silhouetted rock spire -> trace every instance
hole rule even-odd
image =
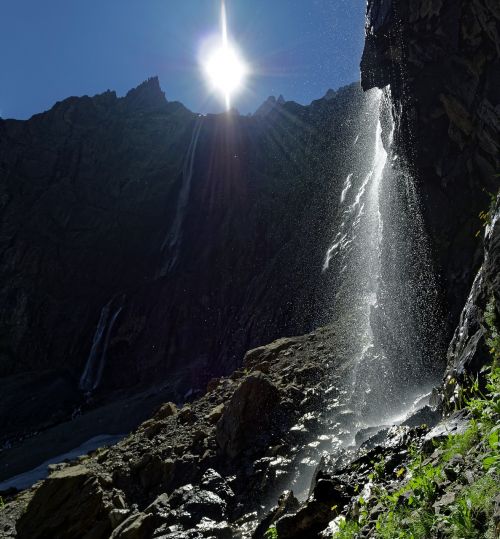
[[[163,107],[167,102],[165,94],[161,89],[158,77],[154,75],[154,77],[149,78],[137,87],[129,91],[124,99],[124,102],[128,108],[133,108],[149,110]]]

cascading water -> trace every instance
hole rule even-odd
[[[161,271],[162,277],[176,265],[178,259],[185,213],[190,196],[196,151],[204,117],[200,116],[196,119],[184,162],[182,176],[182,184],[179,196],[174,219],[162,244],[161,249],[166,257],[164,266]]]
[[[388,160],[388,153],[384,145],[382,119],[380,112],[384,98],[384,91],[378,90],[372,92],[367,105],[367,128],[373,133],[367,143],[368,147],[359,149],[366,157],[368,168],[361,158],[361,162],[352,164],[355,168],[347,177],[341,194],[339,211],[341,216],[336,236],[325,257],[323,272],[333,271],[336,279],[336,289],[330,310],[333,323],[338,328],[339,340],[338,344],[351,365],[350,374],[350,382],[345,390],[350,394],[351,407],[359,413],[361,405],[366,395],[375,389],[373,381],[366,378],[366,365],[375,362],[381,363],[381,351],[375,349],[372,322],[372,312],[377,306],[382,267],[381,254],[383,231],[383,221],[380,209],[380,199],[384,176]],[[392,139],[392,125],[388,139]]]
[[[368,106],[368,114],[373,116],[368,123],[374,135],[365,153],[372,164],[364,173],[362,160],[346,179],[340,198],[340,221],[334,241],[326,254],[323,271],[335,274],[335,291],[330,310],[330,320],[338,330],[339,338],[338,346],[351,364],[350,403],[362,423],[379,422],[401,411],[437,380],[439,369],[432,360],[440,354],[437,290],[415,183],[405,163],[394,152],[393,139],[396,122],[390,103],[390,89],[372,91]]]
[[[105,305],[101,311],[99,322],[93,340],[92,347],[83,372],[79,382],[79,388],[86,393],[91,393],[97,389],[101,382],[112,332],[116,321],[123,309],[123,297],[122,300],[114,310],[112,311],[113,299]]]
[[[322,400],[322,430],[314,432],[295,459],[293,470],[280,486],[281,490],[292,489],[299,500],[307,497],[314,472],[323,457],[333,462],[342,457],[343,451],[354,444],[357,432],[364,428],[392,424],[415,410],[412,406],[440,377],[440,367],[432,365],[433,359],[441,354],[438,320],[439,313],[435,280],[415,183],[404,162],[395,152],[394,139],[398,118],[393,116],[389,89],[369,91],[364,110],[360,111],[360,134],[351,144],[352,156],[345,155],[350,167],[339,194],[333,241],[327,250],[323,266],[323,275],[331,293],[326,296],[326,308],[321,323],[330,327],[333,333],[330,352],[333,360],[332,386]],[[419,406],[425,403],[425,399],[419,399]],[[307,413],[301,421],[308,422]]]

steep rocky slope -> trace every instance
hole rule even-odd
[[[267,497],[285,487],[290,471],[296,477],[306,472],[309,480],[320,457],[320,446],[327,446],[331,441],[325,433],[348,436],[344,429],[351,416],[348,408],[337,401],[340,379],[352,365],[331,358],[329,348],[336,335],[330,327],[302,337],[279,340],[271,345],[251,351],[246,355],[244,368],[227,378],[211,380],[206,395],[181,409],[170,403],[164,405],[132,435],[116,446],[81,460],[77,466],[58,466],[58,471],[37,490],[27,493],[3,511],[1,516],[6,536],[14,532],[12,521],[28,503],[28,511],[18,526],[18,537],[79,537],[89,532],[89,537],[108,537],[115,528],[113,537],[146,537],[159,536],[183,537],[182,530],[193,528],[186,536],[195,535],[231,537],[241,527],[242,533],[254,526]],[[318,404],[326,393],[330,398],[330,406],[318,412]],[[303,448],[304,441],[312,442],[309,447]]]
[[[70,98],[27,121],[0,120],[1,257],[0,270],[0,386],[6,400],[0,411],[2,440],[58,422],[80,406],[84,393],[92,392],[97,401],[124,387],[134,392],[159,382],[169,385],[170,398],[182,400],[186,392],[203,388],[210,376],[229,372],[239,365],[246,349],[281,336],[304,331],[311,327],[316,293],[315,280],[320,273],[325,239],[324,229],[339,193],[345,152],[338,151],[355,139],[356,117],[366,99],[357,85],[349,86],[305,107],[280,100],[253,118],[232,114],[200,116],[166,100],[155,77],[119,99],[112,91],[94,97]],[[17,396],[29,393],[38,406],[18,405]],[[13,422],[11,407],[20,410]]]

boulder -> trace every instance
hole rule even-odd
[[[224,404],[222,403],[211,410],[207,416],[206,416],[209,422],[213,424],[217,423],[218,421],[221,417],[223,413],[224,409]]]
[[[203,488],[207,490],[211,491],[215,493],[223,499],[227,501],[235,495],[231,488],[228,484],[226,480],[216,471],[212,469],[207,469],[203,476],[200,483]]]
[[[188,484],[174,491],[168,501],[171,508],[179,512],[189,515],[189,521],[193,524],[199,523],[203,517],[208,518],[220,522],[224,517],[226,512],[227,504],[220,496],[210,491],[201,489],[191,484]]]
[[[179,411],[178,416],[179,422],[182,424],[190,424],[190,425],[194,423],[196,419],[196,416],[191,406],[190,405],[186,405]]]
[[[111,522],[109,516],[112,506],[105,503],[103,492],[96,477],[84,466],[79,465],[65,468],[54,473],[38,488],[17,525],[18,539],[45,539],[49,538],[68,539],[87,536],[93,539],[107,539],[111,532]]]
[[[268,430],[272,422],[272,415],[280,400],[279,391],[266,375],[259,372],[245,378],[235,392],[226,407],[223,414],[216,427],[216,439],[220,451],[231,458],[238,456],[244,450],[255,446],[257,439],[267,439]]]
[[[172,416],[176,415],[178,412],[177,405],[171,402],[167,403],[163,404],[158,410],[155,415],[155,418],[160,419],[165,419]]]
[[[282,517],[276,524],[279,539],[302,539],[306,537],[314,537],[323,530],[336,515],[336,514],[329,505],[318,501],[314,499],[310,499],[300,510],[293,514]]]
[[[201,518],[203,519],[196,525],[196,530],[201,533],[203,537],[219,539],[233,539],[233,534],[231,528],[226,521],[218,522],[205,518]]]

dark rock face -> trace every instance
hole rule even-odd
[[[268,430],[273,418],[273,413],[280,400],[278,390],[265,375],[259,373],[246,379],[237,390],[225,408],[221,418],[217,424],[217,442],[223,453],[231,457],[235,457],[247,448],[250,444],[255,443],[255,438]]]
[[[154,77],[119,99],[112,91],[94,97],[70,98],[27,121],[0,120],[0,305],[0,378],[6,379],[5,388],[14,387],[10,377],[27,372],[52,370],[67,386],[57,387],[48,402],[60,402],[59,395],[80,389],[105,394],[113,390],[165,381],[172,389],[171,398],[181,400],[190,388],[201,389],[210,377],[229,372],[240,363],[245,350],[284,335],[310,330],[316,294],[314,280],[320,275],[332,200],[337,200],[345,167],[335,148],[356,137],[354,118],[366,100],[357,84],[337,91],[332,98],[319,100],[306,107],[279,99],[266,116],[242,117],[235,114],[201,117],[166,99]],[[45,422],[56,413],[56,406],[32,422]],[[19,433],[14,430],[1,431],[8,439]]]
[[[62,539],[82,536],[82,530],[88,530],[89,536],[97,538],[108,537],[111,530],[111,525],[108,519],[109,506],[105,503],[104,492],[96,479],[88,470],[81,466],[77,466],[70,469],[55,472],[43,485],[30,502],[30,513],[20,519],[17,528],[17,536],[21,539],[43,539],[56,536]]]
[[[368,0],[366,44],[361,65],[363,89],[391,85],[394,114],[400,121],[395,134],[395,142],[401,155],[405,157],[419,180],[425,216],[443,274],[452,324],[456,324],[481,256],[481,245],[475,234],[482,227],[477,214],[488,207],[488,198],[483,189],[496,194],[499,180],[494,176],[500,169],[499,73],[500,11],[495,3],[487,0]]]
[[[500,197],[497,197],[496,205],[490,209],[490,222],[486,229],[484,245],[484,259],[473,285],[448,351],[447,360],[447,366],[443,388],[444,405],[445,409],[453,409],[459,396],[459,387],[467,382],[466,378],[474,377],[479,374],[481,368],[491,362],[491,356],[486,340],[491,330],[486,324],[485,317],[487,309],[499,320],[500,292]]]

